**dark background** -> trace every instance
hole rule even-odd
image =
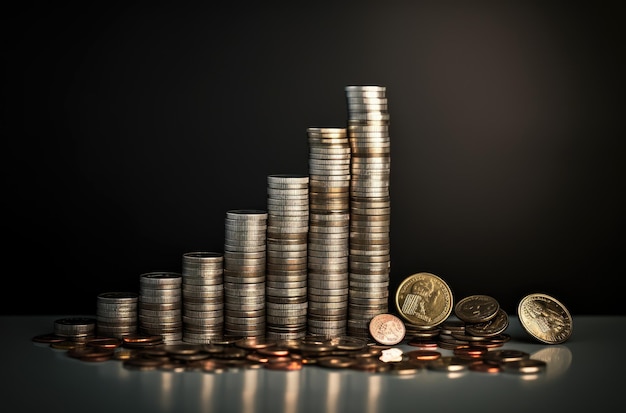
[[[346,126],[345,85],[385,85],[389,102],[391,149],[391,310],[397,285],[413,272],[430,271],[448,281],[456,300],[470,294],[492,294],[510,314],[524,295],[536,292],[552,294],[575,314],[626,314],[623,303],[624,165],[624,13],[618,2],[426,2],[364,1],[281,5],[202,6],[82,4],[75,7],[29,3],[2,16],[4,88],[3,99],[3,287],[0,314],[93,314],[98,293],[110,291],[138,291],[140,273],[155,271],[180,271],[183,252],[223,251],[224,217],[229,209],[266,208],[266,175],[276,173],[308,173],[307,127]]]

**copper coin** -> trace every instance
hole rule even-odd
[[[339,369],[343,368],[347,368],[353,365],[357,360],[351,357],[341,356],[327,356],[325,357],[321,357],[316,361],[319,366],[330,368],[335,368]]]
[[[48,344],[61,342],[66,340],[66,338],[61,336],[59,336],[53,333],[48,333],[44,334],[38,335],[32,337],[32,341],[38,343],[46,343]]]
[[[499,373],[503,370],[502,369],[499,365],[488,363],[481,361],[479,362],[470,364],[468,367],[469,370],[474,371],[494,374]]]
[[[271,362],[265,363],[264,367],[271,370],[292,371],[301,370],[303,366],[302,361],[298,360],[288,360],[290,361]]]
[[[416,360],[426,361],[435,360],[442,357],[442,353],[437,351],[431,350],[415,350],[409,351],[404,353],[409,359]]]
[[[403,321],[398,317],[392,314],[385,313],[374,316],[369,323],[369,331],[373,338],[379,343],[385,345],[394,345],[399,343],[404,339],[406,332],[406,328]]]

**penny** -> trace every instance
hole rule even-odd
[[[436,371],[457,372],[467,370],[469,365],[468,361],[457,356],[442,356],[442,357],[429,361],[426,365],[428,369]]]
[[[469,370],[474,371],[494,374],[499,373],[503,370],[502,369],[499,365],[492,364],[481,361],[479,362],[470,364],[468,367]]]
[[[402,320],[398,317],[392,314],[385,313],[374,316],[369,323],[369,331],[373,338],[379,343],[385,345],[394,345],[399,343],[404,339],[406,332],[406,328]]]
[[[524,374],[534,374],[539,373],[545,370],[548,364],[544,361],[536,359],[527,358],[525,359],[507,362],[500,364],[503,372],[511,373]]]
[[[414,360],[427,361],[431,360],[435,360],[442,357],[442,353],[438,351],[430,350],[414,350],[403,353],[410,358],[408,359]]]
[[[38,343],[46,343],[48,344],[53,343],[57,343],[65,341],[66,339],[65,337],[59,336],[53,333],[45,333],[47,334],[42,334],[32,337],[32,341]]]
[[[355,363],[356,359],[351,357],[344,357],[326,356],[324,357],[320,357],[317,362],[319,366],[331,368],[346,368],[350,367]]]

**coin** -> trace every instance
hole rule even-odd
[[[410,323],[419,326],[435,326],[445,321],[452,312],[453,306],[453,295],[451,290],[447,283],[441,278],[431,273],[425,272],[419,272],[404,279],[397,288],[395,300],[396,306],[401,316]]]
[[[553,297],[549,295],[541,293],[533,293],[522,298],[518,305],[517,311],[519,319],[524,329],[533,337],[539,341],[548,344],[559,344],[568,340],[572,334],[573,322],[572,318],[568,310],[563,304]]]
[[[404,338],[406,331],[403,321],[398,317],[392,314],[385,313],[374,316],[369,323],[369,331],[373,338],[379,343],[385,345],[394,345],[400,343]]]
[[[539,373],[545,370],[547,366],[547,362],[536,359],[528,358],[525,359],[501,363],[500,366],[503,372],[522,374],[534,374]]]
[[[477,294],[475,295],[468,296],[458,301],[454,308],[455,315],[461,320],[467,323],[483,323],[490,320],[496,316],[500,307],[498,301],[493,297],[486,295]]]

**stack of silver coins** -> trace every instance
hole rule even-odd
[[[266,331],[266,307],[265,300],[266,268],[267,211],[250,209],[227,210],[225,222],[224,265],[224,336],[231,337],[265,337]]]
[[[348,133],[351,150],[350,220],[350,256],[348,333],[353,336],[368,336],[368,322],[376,315],[388,311],[390,263],[390,143],[388,106],[385,86],[349,86],[345,88],[348,110]]]
[[[69,341],[82,341],[91,337],[94,337],[96,333],[97,319],[90,317],[68,317],[66,318],[61,318],[54,321],[53,326],[54,335],[62,337]]]
[[[348,297],[349,222],[350,218],[349,199],[351,151],[346,128],[331,127],[327,128],[309,127],[307,131],[309,147],[310,206],[308,260],[308,332],[313,335],[319,335],[333,337],[347,335]]]
[[[96,311],[97,327],[98,336],[108,336],[120,338],[126,335],[137,333],[138,313],[137,311],[139,294],[135,292],[105,292],[97,295]]]
[[[267,256],[266,279],[266,337],[274,339],[298,339],[306,336],[307,330],[307,247],[309,208],[309,175],[274,174],[267,177]]]
[[[196,344],[209,344],[212,340],[223,337],[224,309],[223,268],[223,256],[222,252],[200,251],[184,253],[182,257],[182,290],[183,306],[182,310],[183,330],[183,341]]]
[[[175,272],[148,272],[140,275],[138,310],[138,328],[140,333],[151,335],[161,335],[165,343],[173,343],[182,341],[183,334],[182,325],[182,274]]]

